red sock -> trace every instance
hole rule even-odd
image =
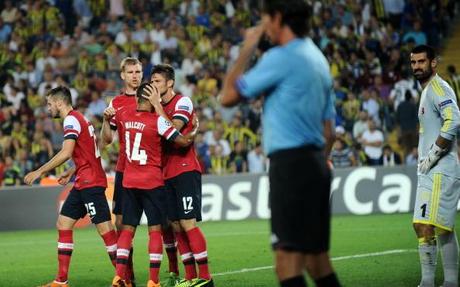
[[[193,254],[189,245],[187,235],[185,232],[176,232],[177,248],[178,246],[179,253],[181,256],[182,261],[184,265],[185,273],[185,279],[189,280],[193,279],[197,277],[197,274],[195,266],[195,260],[193,256]]]
[[[171,227],[163,229],[162,228],[163,241],[164,245],[168,258],[169,268],[169,272],[172,272],[178,275],[179,273],[177,255],[176,241],[174,235],[174,233]]]
[[[159,281],[159,271],[161,263],[162,258],[163,246],[161,234],[161,231],[150,231],[149,234],[149,243],[148,247],[150,260],[150,275],[149,279],[153,281],[154,283],[158,283]]]
[[[116,267],[116,261],[117,241],[117,234],[115,230],[111,230],[101,236],[105,244],[107,251],[108,254],[114,267]]]
[[[61,282],[66,282],[68,278],[68,274],[73,247],[73,230],[58,230],[58,269],[58,273],[56,281]]]
[[[123,230],[121,233],[117,243],[117,251],[116,270],[116,274],[124,280],[127,279],[126,276],[126,272],[130,250],[132,245],[132,241],[134,234],[132,231],[128,230]]]
[[[128,263],[126,271],[126,278],[127,282],[134,281],[135,279],[134,273],[133,260],[133,254],[134,250],[133,247],[131,247],[128,260]]]
[[[187,236],[189,244],[196,262],[198,265],[199,273],[199,277],[207,280],[211,279],[209,271],[207,256],[206,241],[204,236],[199,227],[195,227],[187,232]]]

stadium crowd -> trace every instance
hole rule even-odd
[[[47,117],[45,95],[49,89],[61,85],[71,87],[73,105],[85,115],[98,130],[102,123],[102,114],[110,99],[120,93],[119,63],[125,56],[137,57],[143,64],[144,79],[148,79],[151,68],[156,64],[169,62],[176,70],[176,90],[193,100],[200,122],[200,132],[196,139],[195,144],[204,173],[219,174],[266,171],[268,162],[260,146],[262,100],[244,103],[235,108],[225,109],[217,105],[217,98],[226,69],[236,60],[244,29],[260,20],[258,1],[254,0],[56,0],[36,0],[5,1],[0,6],[0,181],[4,185],[20,185],[25,174],[49,160],[61,146],[63,138],[62,124]],[[448,23],[455,17],[455,1],[375,0],[330,0],[326,1],[311,1],[314,16],[310,36],[329,59],[336,97],[336,129],[337,139],[332,152],[332,161],[335,167],[347,167],[359,165],[415,165],[417,161],[417,103],[420,90],[409,71],[408,53],[416,44],[428,44],[439,49],[449,31]],[[107,174],[113,175],[118,148],[114,145],[103,152],[103,164]],[[269,47],[269,43],[262,43],[259,55]],[[65,166],[55,172],[60,173]]]

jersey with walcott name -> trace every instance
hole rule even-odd
[[[106,187],[107,183],[106,176],[101,164],[101,160],[94,128],[90,122],[78,111],[72,110],[64,119],[64,139],[72,139],[76,141],[75,147],[72,155],[76,168],[75,188],[78,190],[91,187]]]
[[[124,110],[131,110],[133,113],[136,109],[136,100],[135,95],[120,94],[111,101],[109,106],[114,108],[116,111],[118,113]],[[124,152],[125,148],[125,140],[123,135],[122,137],[122,128],[119,122],[116,121],[114,117],[110,121],[110,126],[112,130],[118,130],[119,146],[119,155],[116,167],[116,172],[124,172],[126,157]]]
[[[162,158],[162,152],[161,137],[167,140],[173,140],[179,133],[166,119],[154,113],[143,111],[133,111],[125,110],[116,115],[118,121],[123,127],[123,132],[125,140],[125,149],[123,152],[126,156],[126,160],[123,179],[123,187],[127,188],[146,189],[152,189],[164,185],[161,162]]]
[[[197,171],[201,173],[201,168],[196,155],[195,149],[193,145],[186,147],[180,147],[173,143],[164,143],[163,164],[163,174],[165,179],[169,179],[177,176],[185,172],[193,171]],[[186,134],[193,130],[193,125],[192,120],[194,111],[193,110],[193,104],[190,98],[177,94],[167,103],[163,107],[164,111],[171,120],[177,119],[183,121],[184,125],[181,131],[182,134]]]
[[[455,94],[448,84],[436,74],[423,90],[421,96],[418,114],[420,124],[419,133],[419,148],[418,146],[419,161],[424,159],[427,155],[431,147],[435,142],[439,135],[453,142],[452,146],[449,152],[439,160],[439,161],[432,169],[432,171],[452,176],[456,176],[456,170],[458,166],[458,161],[456,137],[458,127],[460,119],[460,115],[456,100]]]

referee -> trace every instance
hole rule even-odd
[[[234,65],[226,76],[220,100],[222,105],[229,106],[237,104],[241,98],[252,99],[264,94],[265,98],[263,117],[263,136],[264,150],[270,159],[271,239],[275,255],[277,277],[282,287],[307,287],[303,272],[305,268],[318,286],[336,287],[340,285],[331,265],[328,253],[330,237],[330,193],[331,173],[326,163],[334,138],[332,126],[335,113],[329,64],[321,52],[307,36],[310,10],[304,0],[266,0],[264,4],[261,24],[247,30],[239,56]],[[244,72],[258,45],[261,36],[265,33],[276,46],[267,51],[254,67],[245,73]]]

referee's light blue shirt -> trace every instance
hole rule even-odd
[[[323,54],[309,38],[303,39],[296,38],[283,46],[275,47],[266,52],[255,66],[237,80],[236,86],[239,92],[243,97],[252,98],[265,94],[265,100],[263,114],[263,133],[264,151],[268,155],[279,150],[294,148],[306,145],[315,145],[321,149],[325,143],[323,135],[323,121],[335,119],[333,84],[329,69],[329,65]]]

